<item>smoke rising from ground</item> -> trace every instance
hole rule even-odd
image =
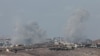
[[[89,16],[89,13],[85,10],[81,9],[77,9],[75,13],[73,13],[73,15],[68,19],[65,35],[66,33],[67,41],[69,41],[74,42],[82,40],[86,38],[86,35],[84,34],[85,28],[85,23],[87,20]]]
[[[45,31],[42,30],[36,22],[32,22],[27,24],[20,24],[19,22],[17,23],[16,24],[15,35],[12,42],[15,44],[32,44],[44,42],[47,36]]]

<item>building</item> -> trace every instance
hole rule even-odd
[[[9,38],[5,39],[7,38],[0,38],[0,47],[9,47],[11,44],[11,39]]]

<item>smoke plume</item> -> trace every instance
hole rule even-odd
[[[15,32],[16,32],[12,42],[15,44],[27,44],[25,45],[30,44],[32,44],[44,42],[47,36],[45,31],[42,30],[36,22],[32,22],[28,24],[21,24],[17,23],[16,26]]]
[[[74,12],[73,15],[68,19],[65,35],[66,33],[67,41],[76,42],[82,40],[86,38],[86,35],[84,34],[85,28],[85,23],[87,20],[89,16],[89,13],[85,10],[81,9],[77,9],[79,10],[76,10],[75,14]]]

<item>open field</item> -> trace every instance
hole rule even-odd
[[[0,56],[100,56],[100,49],[94,48],[79,48],[74,50],[62,51],[56,51],[52,50],[52,51],[47,48],[36,48],[38,49],[28,50],[23,50],[16,52],[18,53],[11,52],[7,53],[9,52],[2,52],[1,51]]]

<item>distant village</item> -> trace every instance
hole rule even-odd
[[[55,37],[57,38],[50,39],[49,38],[46,42],[33,44],[29,45],[19,44],[13,44],[11,43],[11,39],[9,38],[0,38],[0,51],[3,52],[1,51],[10,52],[15,52],[15,53],[20,50],[32,49],[37,48],[48,48],[50,50],[58,50],[56,51],[63,50],[73,50],[77,48],[100,48],[100,39],[96,40],[93,41],[88,39],[84,42],[80,42],[74,43],[66,42],[62,40],[58,37],[59,38]]]

